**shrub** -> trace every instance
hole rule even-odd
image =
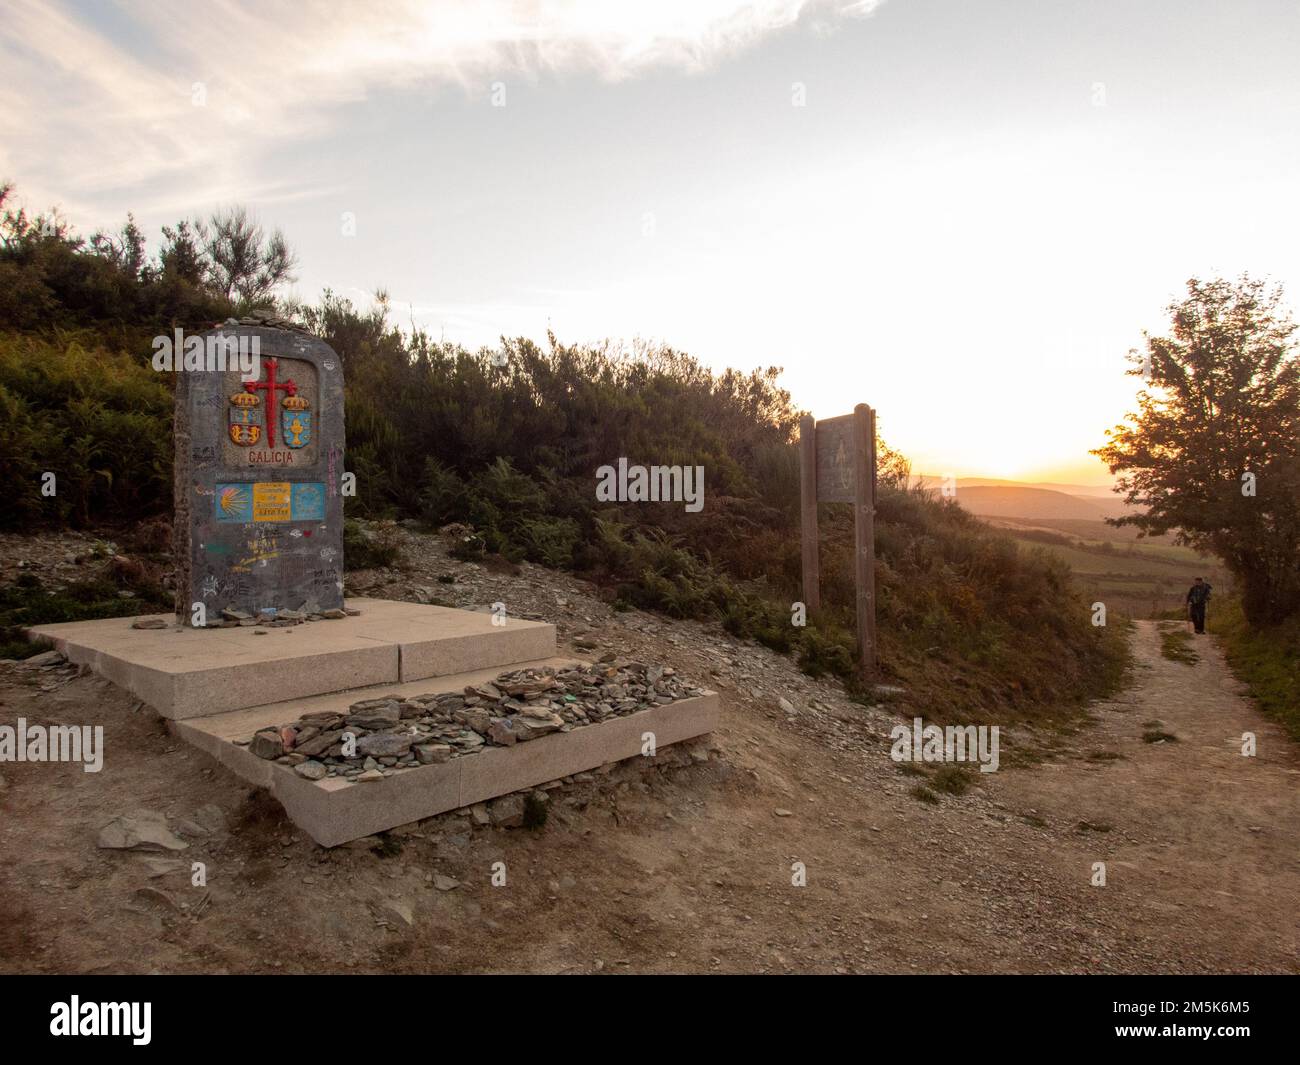
[[[351,569],[385,568],[397,565],[400,560],[401,553],[395,529],[392,523],[381,522],[372,527],[366,527],[353,518],[344,521],[343,545],[346,565]]]
[[[971,778],[967,772],[957,765],[946,764],[939,767],[930,779],[930,786],[936,791],[954,795],[963,795],[969,790]]]
[[[548,519],[538,518],[520,523],[515,535],[527,558],[552,568],[566,568],[572,565],[575,548],[581,534],[576,522],[569,518]]]
[[[1283,624],[1252,629],[1247,624],[1240,603],[1226,598],[1213,605],[1207,620],[1208,630],[1221,637],[1228,662],[1236,673],[1243,678],[1263,711],[1280,722],[1294,739],[1300,740],[1300,618],[1293,618]]]
[[[443,465],[437,458],[429,457],[425,463],[424,484],[420,494],[420,515],[427,524],[438,527],[464,517],[466,504],[466,486],[456,473]]]
[[[485,555],[487,546],[483,537],[471,534],[458,538],[449,551],[450,556],[461,561],[474,561],[481,560]]]
[[[26,657],[35,651],[23,650],[29,646],[23,629],[37,625],[127,616],[172,610],[171,597],[145,573],[139,581],[116,581],[107,576],[88,577],[61,588],[48,589],[35,574],[23,574],[13,583],[0,589],[0,657]],[[123,591],[134,593],[126,598]]]
[[[125,354],[110,351],[86,334],[59,334],[46,338],[0,333],[0,417],[5,425],[0,437],[0,462],[6,489],[0,509],[0,525],[16,527],[34,523],[70,523],[80,526],[136,519],[170,507],[172,442],[170,425],[173,403],[166,378]],[[55,495],[41,495],[43,472],[55,473]]]
[[[826,635],[814,628],[806,628],[799,641],[798,658],[800,668],[814,678],[829,674],[844,679],[852,676],[854,664],[851,644],[844,634]]]

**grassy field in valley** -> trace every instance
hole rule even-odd
[[[1139,539],[1131,529],[1114,527],[1102,522],[1071,519],[985,519],[1011,533],[1022,546],[1042,548],[1068,564],[1079,585],[1092,600],[1105,603],[1107,608],[1135,618],[1166,617],[1172,612],[1181,613],[1186,592],[1196,575],[1205,577],[1215,588],[1216,600],[1228,598],[1231,580],[1218,562],[1176,543],[1171,536]]]

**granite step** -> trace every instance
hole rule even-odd
[[[172,614],[151,616],[165,623],[163,628],[139,629],[132,626],[142,618],[120,618],[37,626],[27,631],[32,638],[48,638],[72,663],[85,665],[135,695],[166,718],[181,720],[374,685],[394,684],[490,668],[500,671],[516,663],[548,657],[556,652],[556,636],[553,624],[507,618],[505,625],[495,625],[490,613],[387,600],[359,598],[347,600],[361,615],[276,628],[247,627],[196,629],[178,624]]]
[[[714,731],[719,717],[719,696],[712,692],[506,747],[488,747],[441,764],[406,769],[377,782],[353,782],[336,776],[313,782],[298,776],[290,767],[254,756],[245,744],[260,727],[286,724],[307,713],[344,710],[354,702],[389,694],[404,697],[428,693],[456,691],[491,680],[504,670],[497,667],[397,684],[373,685],[174,722],[172,730],[255,786],[267,788],[283,806],[291,819],[321,846],[334,846],[388,829],[642,754],[647,734],[653,734],[656,750]],[[579,664],[574,659],[551,657],[512,664],[510,669],[564,667]]]

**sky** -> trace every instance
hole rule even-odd
[[[1166,307],[1192,276],[1255,274],[1284,284],[1292,308],[1300,302],[1300,4],[1293,0],[718,0],[457,2],[45,2],[0,0],[0,172],[30,209],[57,205],[81,232],[118,227],[129,210],[147,231],[236,202],[285,233],[300,259],[292,295],[314,301],[326,287],[367,307],[378,288],[389,292],[395,320],[474,348],[510,336],[663,341],[715,368],[780,366],[795,404],[822,418],[872,404],[883,438],[923,473],[1096,484],[1110,479],[1089,452],[1135,403],[1124,354],[1167,325]]]

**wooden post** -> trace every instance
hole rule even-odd
[[[875,413],[866,404],[860,404],[854,407],[853,447],[855,506],[855,559],[857,627],[859,644],[860,676],[865,680],[876,671],[876,630],[874,564],[875,470]]]
[[[874,524],[875,508],[877,500],[877,430],[876,413],[874,408],[870,408],[870,433],[869,437],[870,447],[869,455],[871,478],[871,499],[873,510],[872,536],[874,544]]]
[[[810,616],[820,610],[817,504],[817,474],[815,424],[812,415],[802,417],[800,425],[800,466],[802,549],[802,577],[803,601],[807,612]]]

